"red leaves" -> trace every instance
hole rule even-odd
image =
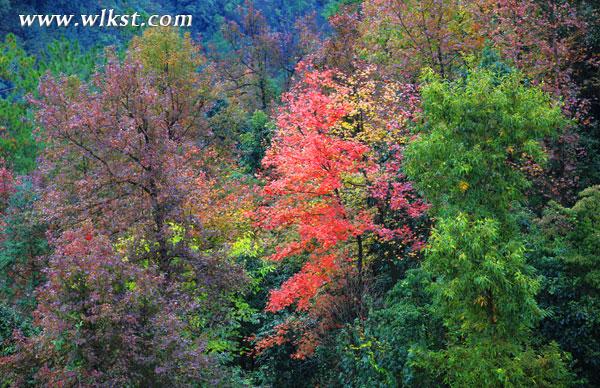
[[[347,211],[340,194],[346,178],[364,171],[368,166],[366,154],[368,147],[355,141],[342,139],[329,133],[339,126],[342,118],[351,111],[339,94],[326,93],[325,88],[335,86],[332,79],[333,72],[304,71],[303,83],[283,97],[286,104],[277,117],[279,129],[272,146],[267,152],[263,164],[269,171],[271,178],[263,190],[266,204],[257,211],[260,226],[273,230],[293,226],[299,235],[300,239],[279,247],[272,259],[278,260],[305,250],[325,252],[339,243],[368,229],[368,217],[359,214],[355,217]],[[307,65],[301,64],[298,69],[305,71]]]
[[[274,329],[275,333],[259,340],[254,348],[257,352],[286,342],[296,335],[297,352],[291,357],[302,358],[312,355],[322,334],[339,326],[342,315],[354,320],[356,310],[360,309],[362,285],[349,282],[346,278],[361,278],[365,261],[362,236],[368,234],[385,241],[394,240],[414,249],[422,248],[421,237],[407,225],[396,222],[390,227],[376,222],[376,215],[386,213],[406,214],[407,219],[421,217],[428,207],[415,193],[399,171],[401,158],[400,146],[390,145],[382,159],[375,150],[388,136],[380,136],[382,123],[394,122],[396,134],[402,131],[401,126],[413,119],[415,100],[403,93],[415,88],[391,89],[385,84],[386,95],[397,93],[389,98],[395,102],[407,100],[410,111],[387,110],[377,106],[375,96],[377,88],[372,80],[365,81],[368,102],[363,101],[361,94],[335,80],[335,72],[313,70],[310,64],[301,63],[297,70],[303,78],[283,99],[284,104],[276,118],[278,130],[263,161],[267,180],[262,190],[263,202],[255,213],[258,226],[284,237],[283,242],[277,245],[270,259],[276,261],[295,256],[305,256],[306,260],[300,271],[288,279],[277,289],[271,291],[265,311],[275,313],[293,306],[297,312],[318,323],[309,327],[292,318]]]
[[[259,340],[256,344],[254,348],[254,353],[259,354],[264,351],[264,350],[277,345],[281,345],[287,342],[286,334],[287,334],[291,326],[289,322],[284,322],[284,323],[277,325],[273,328],[273,334]]]
[[[263,165],[268,172],[269,178],[262,192],[264,203],[256,212],[258,224],[265,229],[278,231],[291,230],[296,237],[276,247],[272,260],[279,260],[306,252],[312,254],[299,272],[283,283],[279,289],[272,290],[265,310],[273,313],[294,305],[298,312],[308,312],[322,289],[336,278],[346,257],[340,249],[341,245],[372,228],[372,215],[368,212],[348,205],[345,198],[348,185],[347,180],[359,177],[373,167],[367,154],[370,148],[360,142],[339,137],[334,133],[353,109],[344,99],[346,90],[333,81],[333,72],[311,70],[309,64],[298,65],[298,71],[303,74],[302,82],[283,98],[285,105],[280,111],[277,120],[279,129],[263,161]],[[256,344],[256,351],[284,343],[289,324],[277,326],[275,335],[265,337]],[[300,358],[311,353],[318,342],[314,333],[306,332],[300,338],[297,345],[305,350],[295,354]]]
[[[271,290],[269,301],[264,311],[274,312],[273,313],[281,310],[295,303],[297,311],[306,311],[310,306],[310,301],[317,293],[319,288],[331,280],[331,274],[338,270],[339,266],[335,263],[336,257],[333,255],[328,255],[324,257],[315,259],[314,262],[307,262],[299,272],[283,283],[279,290]]]

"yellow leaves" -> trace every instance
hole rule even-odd
[[[340,126],[343,131],[345,132],[350,131],[354,131],[354,124],[348,121],[343,121]]]
[[[232,257],[238,257],[242,256],[257,257],[262,253],[262,249],[258,241],[252,232],[246,232],[243,236],[234,241],[231,245],[231,248],[229,254]]]
[[[478,306],[484,307],[486,306],[488,302],[487,303],[487,298],[484,298],[486,297],[480,295],[475,299],[474,303],[480,305]]]
[[[458,185],[459,190],[464,193],[465,192],[469,189],[470,186],[469,183],[463,180],[464,181],[460,181]]]
[[[406,85],[389,79],[382,79],[376,66],[368,65],[355,71],[352,76],[339,75],[344,86],[337,91],[339,99],[351,107],[346,119],[341,121],[338,128],[331,132],[344,138],[356,140],[369,145],[384,142],[394,142],[407,134],[407,125],[409,121],[406,114],[407,108],[407,93],[405,93]]]
[[[174,222],[168,222],[169,227],[171,232],[170,242],[175,245],[182,241],[184,239],[186,231],[184,227],[184,226],[178,224]]]
[[[132,42],[130,51],[133,57],[141,62],[145,70],[154,72],[157,74],[164,74],[167,82],[176,82],[174,81],[188,82],[197,78],[196,68],[203,63],[202,59],[199,54],[199,49],[193,42],[189,34],[181,36],[176,29],[167,27],[163,28],[155,28],[147,29],[141,37],[135,37]]]

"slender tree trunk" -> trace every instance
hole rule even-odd
[[[363,301],[364,285],[363,272],[364,262],[363,264],[364,258],[364,253],[363,249],[362,236],[358,235],[357,238],[358,251],[357,258],[358,285],[358,313],[361,320],[364,318],[362,302]]]
[[[361,286],[362,287],[363,266],[363,256],[364,256],[362,240],[362,236],[358,235],[357,238],[358,251],[357,264],[358,275]]]
[[[170,273],[168,251],[166,237],[164,232],[165,220],[165,210],[163,205],[158,200],[158,195],[156,185],[153,180],[150,185],[151,189],[151,202],[155,226],[155,238],[158,245],[158,262],[160,270],[169,278]]]

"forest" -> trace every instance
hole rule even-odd
[[[600,387],[600,3],[595,0],[189,0],[0,0],[0,387]],[[19,14],[94,14],[105,8],[143,14],[190,14],[194,19],[191,27],[20,27]]]

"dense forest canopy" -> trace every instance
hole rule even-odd
[[[316,0],[24,1],[0,0],[0,387],[202,387],[206,386],[309,387],[599,387],[600,383],[600,5],[593,0]],[[18,14],[97,14],[104,8],[127,14],[193,15],[190,27],[20,27]]]

